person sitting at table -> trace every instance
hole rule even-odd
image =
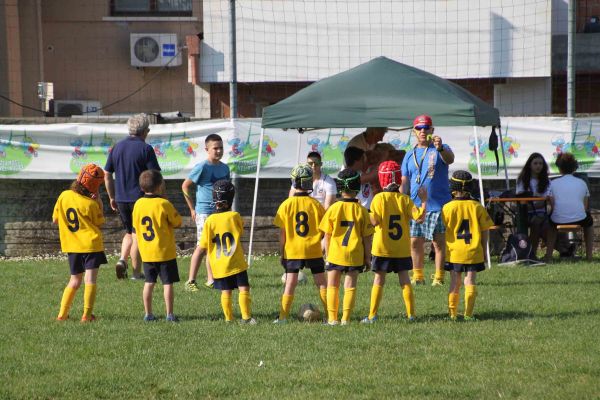
[[[581,179],[572,175],[578,169],[578,163],[572,153],[560,153],[555,162],[560,172],[561,176],[551,181],[550,186],[550,196],[549,198],[551,207],[550,220],[550,227],[548,234],[546,261],[551,261],[557,234],[557,225],[578,225],[583,228],[587,262],[592,260],[593,242],[593,221],[589,209],[589,201],[590,193],[587,184]]]
[[[529,156],[517,179],[516,192],[517,196],[526,193],[533,197],[548,197],[550,182],[548,175],[548,166],[542,154],[535,152]],[[547,235],[549,227],[549,221],[546,209],[546,201],[538,201],[531,204],[528,208],[527,220],[530,229],[529,236],[533,254],[535,255],[539,244],[540,238],[547,240]]]

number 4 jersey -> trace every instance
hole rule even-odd
[[[134,206],[132,217],[133,227],[136,234],[137,241],[142,261],[147,262],[157,262],[168,261],[176,258],[176,249],[174,229],[181,226],[182,218],[171,203],[166,199],[153,195],[147,195],[137,200]]]
[[[58,223],[61,246],[61,250],[66,253],[87,253],[104,251],[104,247],[102,235],[99,227],[105,222],[100,204],[95,200],[71,190],[66,190],[61,193],[55,205],[52,218],[54,222]]]
[[[241,239],[243,232],[243,222],[239,213],[231,211],[213,213],[207,218],[204,225],[199,243],[200,248],[207,250],[207,256],[214,278],[219,279],[234,275],[247,270],[248,266],[244,257],[241,243]]]
[[[489,229],[493,223],[486,210],[478,201],[467,199],[465,200],[453,200],[443,206],[442,215],[446,230],[447,262],[465,264],[477,264],[484,262],[484,254],[481,242],[481,232]]]

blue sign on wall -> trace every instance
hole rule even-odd
[[[163,44],[162,47],[162,56],[165,57],[174,57],[176,54],[176,48],[175,44]]]

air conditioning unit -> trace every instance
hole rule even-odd
[[[130,36],[130,45],[131,65],[137,67],[160,67],[168,65],[170,67],[180,66],[182,62],[181,54],[178,50],[177,34],[161,34],[139,33],[132,33]]]
[[[102,115],[101,109],[102,105],[99,101],[83,100],[54,100],[54,115],[60,117],[69,117],[73,115],[94,116]]]

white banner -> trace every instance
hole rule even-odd
[[[128,134],[125,124],[79,124],[28,125],[0,125],[0,178],[33,179],[73,179],[83,164],[92,162],[104,167],[109,150]],[[147,140],[153,147],[166,179],[184,179],[195,164],[205,159],[204,140],[208,134],[217,133],[223,138],[225,151],[223,159],[237,176],[252,177],[256,170],[261,124],[261,119],[204,121],[175,124],[153,125]],[[580,163],[579,172],[584,172],[593,177],[600,177],[600,119],[578,119],[571,122],[564,118],[539,117],[535,118],[502,118],[502,133],[506,162],[510,179],[515,179],[530,154],[536,152],[542,153],[550,165],[552,174],[558,172],[552,161],[560,152],[573,152]],[[349,140],[363,129],[328,129],[307,132],[301,135],[294,131],[267,129],[261,156],[261,178],[287,178],[299,155],[302,162],[309,151],[317,151],[322,154],[325,172],[334,175],[343,165],[343,152]],[[473,131],[473,127],[436,127],[435,131],[454,151],[456,159],[450,170],[467,169],[477,176]],[[491,128],[478,128],[482,174],[485,179],[504,179],[502,155],[499,148],[500,169],[497,175],[495,154],[487,149]],[[398,149],[411,151],[414,145],[410,130],[388,132],[384,139]],[[301,147],[298,153],[298,139]]]

